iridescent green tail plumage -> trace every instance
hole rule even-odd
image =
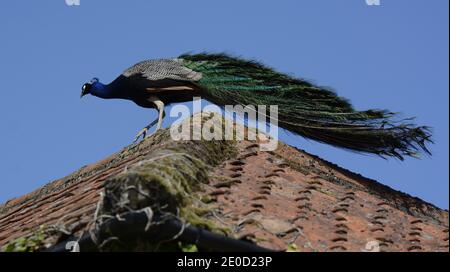
[[[426,142],[431,142],[429,129],[425,127],[417,127],[406,120],[394,121],[394,113],[382,110],[376,110],[356,111],[347,100],[337,96],[334,92],[311,84],[305,81],[275,71],[256,62],[235,58],[222,54],[180,55],[187,67],[202,74],[202,78],[196,83],[207,92],[208,100],[219,105],[278,105],[278,118],[279,126],[305,137],[336,146],[360,152],[366,152],[384,156],[394,156],[402,160],[404,156],[416,156],[420,150],[430,153],[426,147]]]

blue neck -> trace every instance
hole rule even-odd
[[[97,82],[93,84],[91,88],[90,93],[95,96],[106,99],[113,98],[121,98],[121,96],[119,94],[120,90],[118,90],[112,86],[111,85],[111,84],[106,85],[99,82]]]

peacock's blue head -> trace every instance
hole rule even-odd
[[[87,94],[89,94],[99,86],[96,85],[100,84],[98,78],[93,78],[87,83],[86,83],[82,86],[82,90],[80,98],[86,95]]]

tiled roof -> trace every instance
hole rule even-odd
[[[448,212],[407,194],[396,191],[373,180],[368,179],[305,152],[281,143],[275,151],[259,151],[259,141],[233,141],[234,152],[205,167],[208,181],[199,183],[192,193],[204,200],[202,209],[208,210],[202,216],[219,228],[227,229],[226,235],[238,239],[250,241],[260,246],[276,250],[321,251],[364,251],[376,247],[383,251],[448,251]],[[132,148],[127,148],[96,163],[82,168],[68,176],[50,183],[31,193],[9,201],[0,206],[0,247],[18,238],[30,236],[40,225],[50,227],[57,231],[46,237],[44,246],[49,247],[65,239],[68,235],[79,236],[88,231],[94,221],[105,184],[122,180],[124,175],[128,179],[127,169],[133,169],[148,162],[151,157],[153,162],[162,156],[154,155],[164,149],[174,150],[161,135],[167,134],[167,130],[162,130]],[[188,146],[176,146],[178,151],[184,151],[208,163],[208,149],[201,155],[205,146],[193,143]]]

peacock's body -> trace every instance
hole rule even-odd
[[[194,55],[183,55],[173,60],[150,60],[141,62],[125,70],[121,75],[107,86],[95,79],[83,86],[82,96],[88,93],[103,98],[119,98],[132,100],[139,106],[159,109],[159,118],[151,123],[138,134],[137,139],[155,124],[159,128],[164,117],[164,106],[171,103],[189,101],[195,96],[200,96],[218,105],[278,105],[278,122],[279,126],[305,137],[336,146],[360,152],[366,152],[386,156],[395,156],[403,160],[403,156],[415,156],[420,149],[429,153],[425,145],[431,139],[428,127],[419,127],[409,123],[393,121],[394,114],[383,110],[355,111],[349,102],[327,89],[315,86],[305,81],[275,71],[256,62],[235,58],[222,54],[196,54]]]

